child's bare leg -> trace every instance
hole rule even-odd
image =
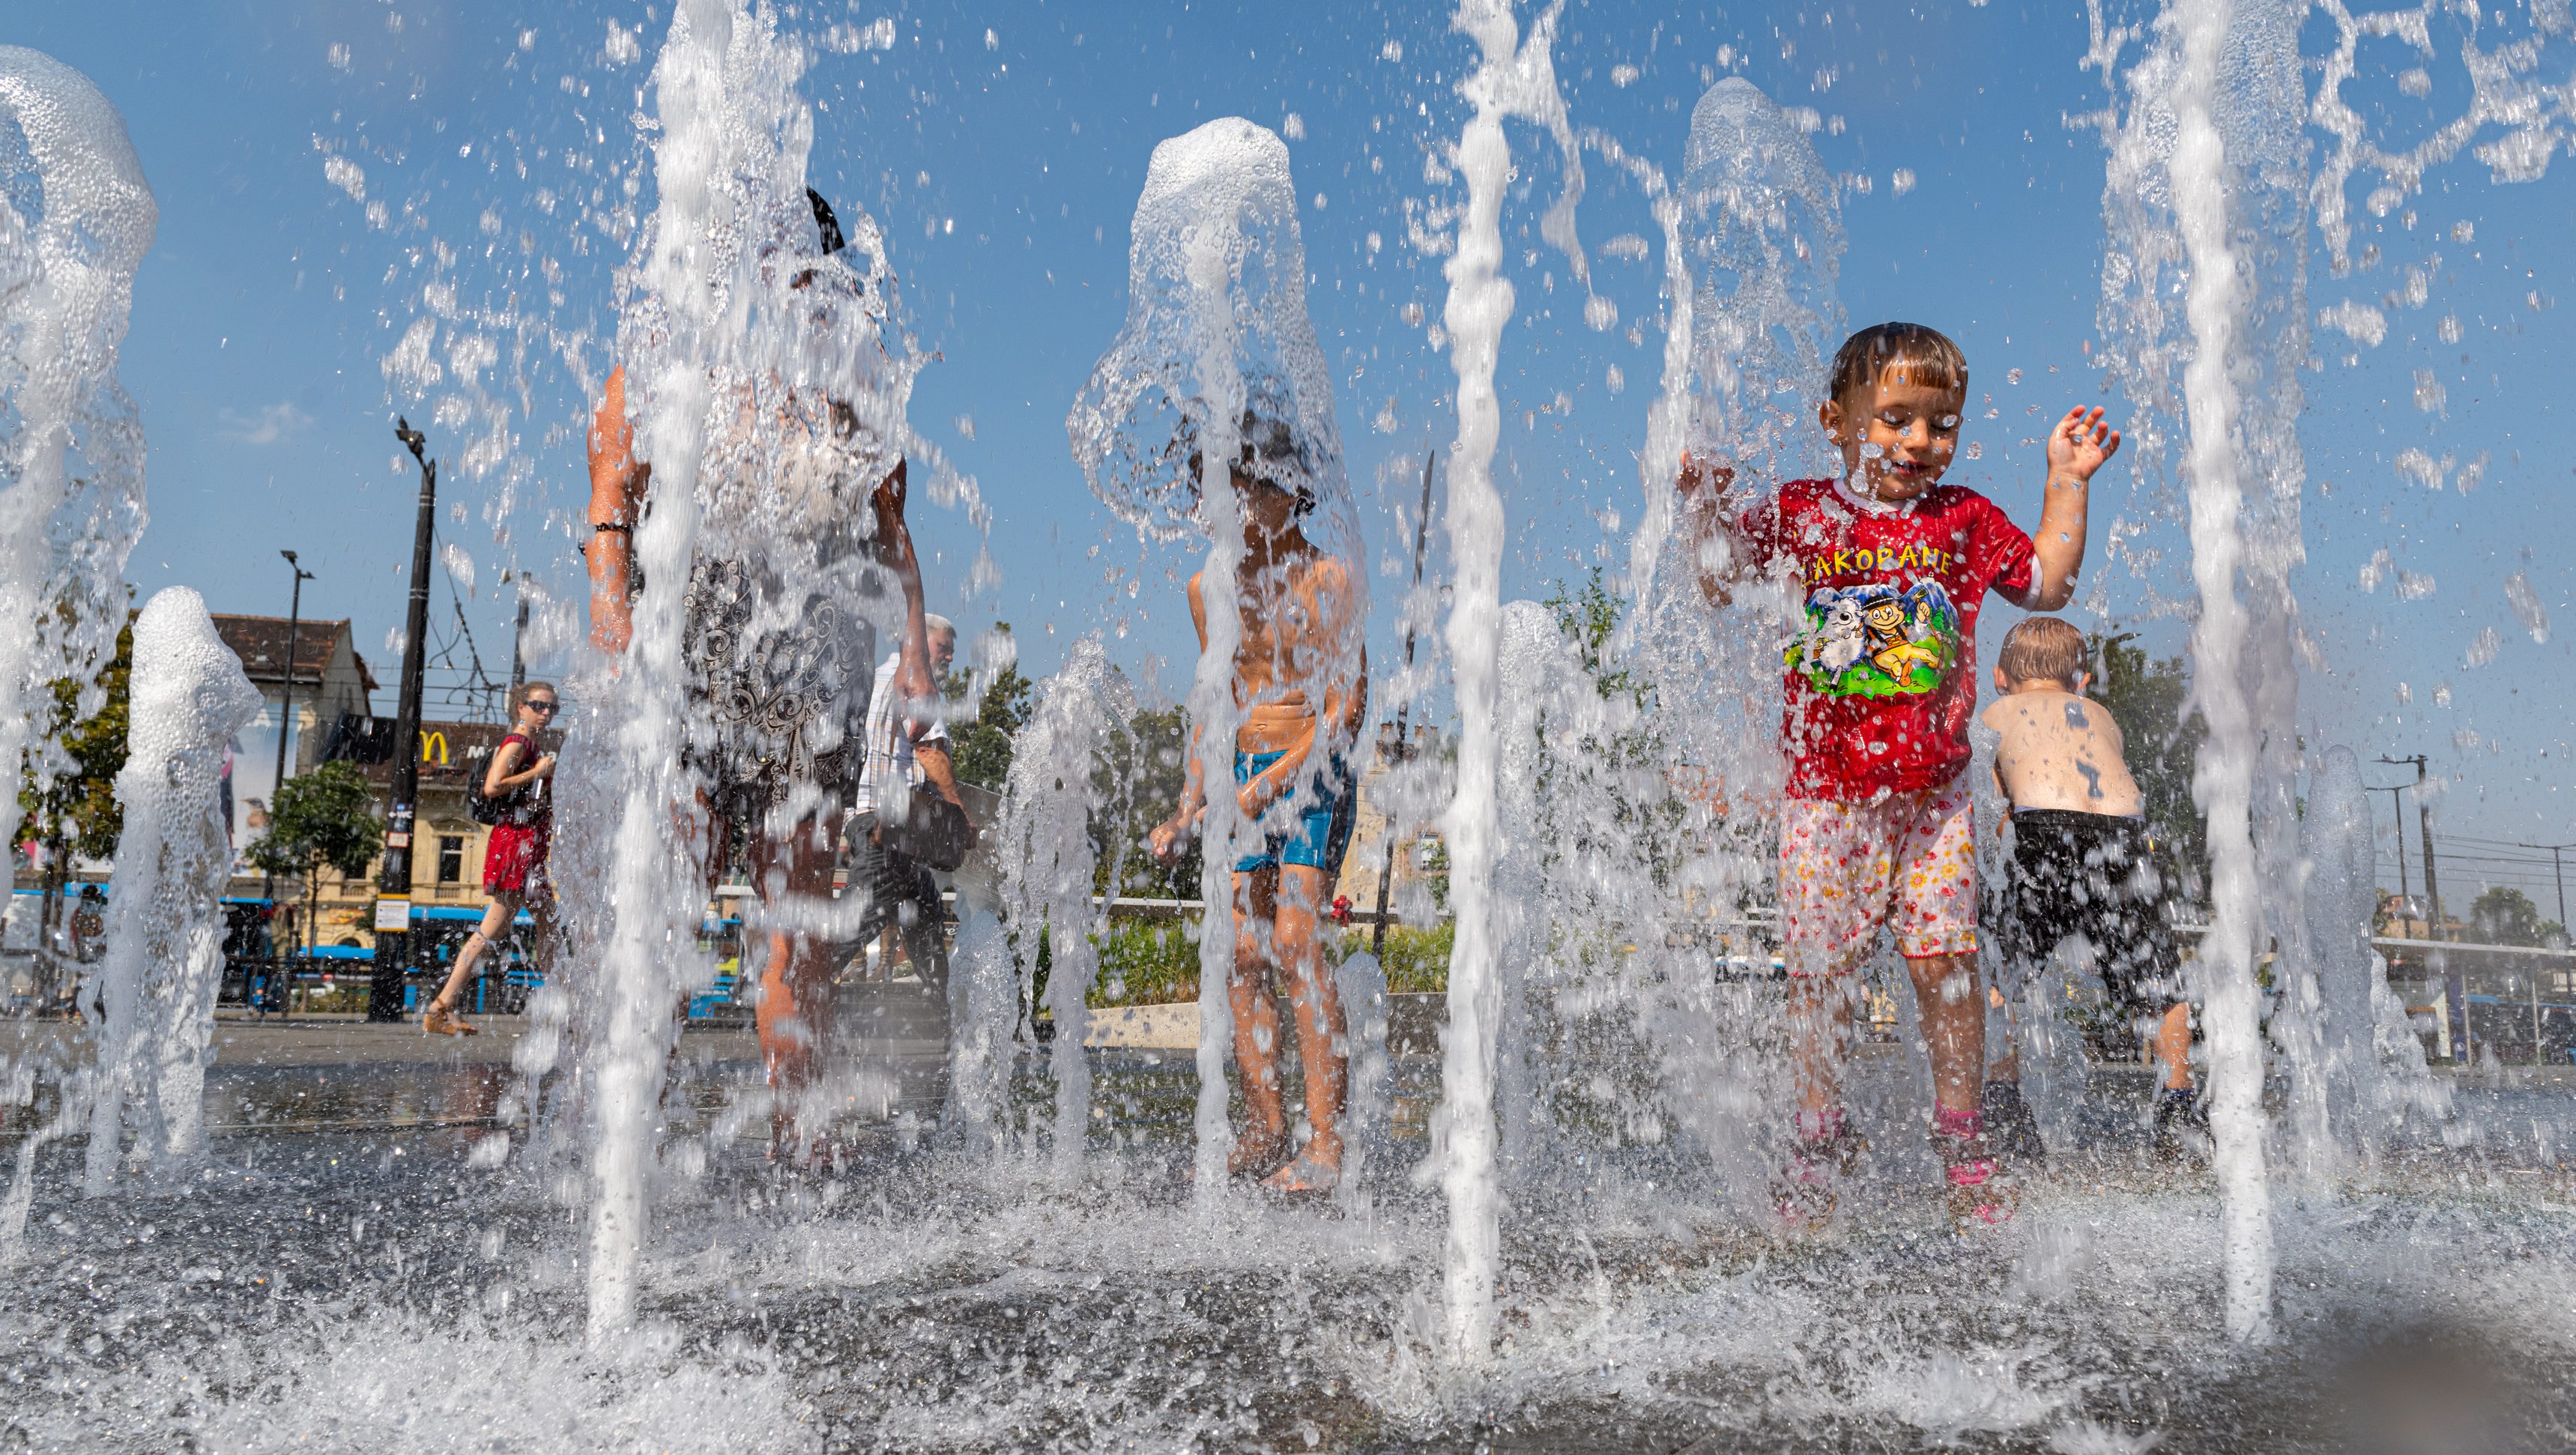
[[[810,1078],[812,1053],[805,1021],[806,1008],[799,993],[802,986],[793,952],[793,938],[786,931],[774,931],[765,936],[766,950],[761,975],[762,994],[756,1015],[756,1026],[768,1082],[781,1090],[801,1088]]]
[[[515,893],[496,891],[476,929],[461,946],[450,974],[432,1003],[432,1009],[447,1011],[459,1004],[477,961],[502,934],[518,912],[523,897]]]
[[[1297,1020],[1310,1139],[1304,1148],[1307,1161],[1338,1170],[1343,1150],[1339,1129],[1349,1090],[1344,1021],[1334,980],[1324,967],[1318,931],[1318,911],[1324,880],[1320,869],[1300,865],[1281,868],[1282,889],[1274,921],[1274,942]]]
[[[1286,1129],[1278,1076],[1279,1022],[1272,990],[1276,943],[1271,928],[1276,912],[1278,869],[1269,867],[1234,875],[1236,928],[1234,968],[1228,986],[1233,1016],[1235,1052],[1249,1123],[1228,1162],[1236,1174],[1267,1172],[1285,1146]]]
[[[2194,1084],[2188,1060],[2191,1031],[2188,1006],[2178,1003],[2168,1009],[2156,1028],[2153,1040],[2155,1056],[2165,1071],[2164,1086],[2170,1089],[2189,1090]]]
[[[795,1133],[792,1094],[810,1085],[831,1029],[833,969],[830,942],[805,932],[781,929],[770,932],[756,1024],[770,1086],[787,1096],[773,1116],[773,1136],[782,1139]],[[819,846],[809,826],[780,841],[759,835],[751,844],[752,880],[765,906],[804,905],[829,896],[832,864],[829,848]]]
[[[1988,1002],[1993,1010],[2000,1012],[2008,1032],[2006,1042],[2000,1051],[1993,1052],[1984,1073],[1984,1079],[1989,1083],[2000,1082],[2018,1083],[2018,1063],[2017,1048],[2009,1033],[2016,1022],[2011,1006],[1998,987],[1989,987],[1987,991]]]
[[[1940,955],[1906,959],[1918,1001],[1918,1012],[1932,1069],[1937,1107],[1946,1112],[1973,1115],[1980,1109],[1985,1047],[1985,1009],[1973,956]]]
[[[1841,974],[1793,976],[1788,983],[1788,1020],[1793,1086],[1797,1101],[1796,1130],[1802,1141],[1830,1133],[1842,1107],[1842,1070],[1848,1054],[1857,984],[1855,975]]]

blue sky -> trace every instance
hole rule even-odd
[[[0,32],[87,71],[124,111],[162,208],[161,235],[141,274],[123,374],[150,431],[152,524],[130,573],[144,591],[184,581],[220,610],[283,611],[288,546],[313,570],[307,613],[356,618],[359,645],[390,680],[414,485],[396,466],[384,358],[439,279],[512,329],[476,399],[510,415],[511,462],[476,479],[457,427],[430,426],[463,517],[441,527],[475,562],[467,615],[488,669],[505,676],[510,647],[505,568],[568,587],[578,567],[549,513],[581,507],[580,396],[605,361],[618,245],[595,225],[641,157],[633,117],[668,6],[349,0],[179,6],[102,1],[12,9]],[[1318,333],[1333,363],[1352,481],[1380,574],[1401,568],[1424,442],[1446,439],[1448,364],[1400,310],[1441,311],[1439,262],[1406,245],[1407,204],[1438,199],[1422,158],[1457,132],[1466,46],[1433,6],[825,4],[797,6],[784,24],[821,40],[804,92],[817,102],[813,181],[882,221],[928,369],[912,414],[993,502],[999,588],[971,601],[955,595],[978,541],[954,513],[927,521],[934,596],[967,626],[1012,621],[1031,671],[1051,669],[1071,635],[1098,627],[1139,675],[1177,688],[1192,648],[1168,553],[1149,552],[1092,501],[1065,447],[1065,408],[1123,317],[1127,224],[1154,142],[1228,112],[1291,131]],[[2576,279],[2568,161],[2530,185],[2498,186],[2466,158],[2430,172],[2423,195],[2360,232],[2382,260],[2345,280],[2311,267],[2311,309],[2403,290],[2409,268],[2427,269],[2428,301],[2390,309],[2387,341],[2366,350],[2321,332],[2310,386],[2307,621],[2328,666],[2304,683],[2303,728],[2372,756],[2426,751],[2447,779],[2446,830],[2502,840],[2576,840],[2569,794],[2569,534],[2558,506],[2575,482],[2555,349]],[[1846,193],[1842,299],[1853,322],[1910,317],[1953,333],[1969,353],[1979,458],[1952,476],[2035,518],[2041,424],[2101,386],[2087,363],[2103,256],[2100,142],[2066,120],[2103,104],[2079,8],[2065,1],[1657,8],[1571,3],[1556,62],[1574,120],[1677,172],[1689,107],[1722,65],[1829,119],[1816,141],[1829,167],[1870,183]],[[1503,347],[1507,431],[1498,468],[1514,523],[1505,589],[1525,595],[1623,553],[1640,505],[1633,460],[1660,361],[1659,260],[1594,259],[1621,325],[1596,334],[1535,223],[1560,177],[1542,137],[1513,132],[1526,187],[1504,216],[1521,307]],[[2431,94],[2407,96],[2395,78],[2418,57],[2378,41],[2353,91],[2383,133],[2400,138],[2465,104],[2457,55],[2428,60]],[[1655,230],[1637,191],[1596,160],[1578,222],[1587,245]],[[2404,450],[2488,463],[2474,492],[2408,481],[2396,463]],[[2176,533],[2157,527],[2173,554],[2150,581],[2112,584],[2124,625],[2153,593],[2188,594]],[[2559,631],[2536,644],[2504,596],[2522,571]],[[1395,578],[1377,574],[1374,656],[1393,659]],[[2095,539],[2131,502],[2117,466],[2096,494]],[[329,156],[355,167],[390,226],[371,223]],[[2418,369],[2446,386],[2438,411],[2416,406]],[[498,481],[514,467],[528,478],[497,515]],[[613,23],[639,38],[636,60],[609,42]],[[2164,620],[2149,639],[2179,651],[2181,628]],[[2470,666],[2483,629],[2501,646]]]

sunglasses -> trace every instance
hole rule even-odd
[[[559,704],[553,700],[546,700],[530,699],[522,705],[525,709],[548,714],[552,714],[558,710]]]

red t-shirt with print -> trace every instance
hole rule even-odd
[[[2026,592],[2033,580],[2034,543],[1995,504],[1973,490],[1944,484],[1899,507],[1877,507],[1828,479],[1788,481],[1742,517],[1741,528],[1759,569],[1793,574],[1804,620],[1785,650],[1783,745],[1789,759],[1787,794],[1791,798],[1849,801],[1946,786],[1971,760],[1966,734],[1976,701],[1975,623],[1986,591]]]

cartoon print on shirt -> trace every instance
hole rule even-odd
[[[1818,670],[1838,674],[1860,660],[1865,650],[1866,631],[1859,606],[1853,601],[1839,598],[1825,604],[1821,616],[1813,620],[1810,630],[1801,640],[1800,664],[1812,673]]]
[[[1939,583],[1925,580],[1901,591],[1893,584],[1877,582],[1841,589],[1820,588],[1806,602],[1807,628],[1787,649],[1786,660],[1805,675],[1811,688],[1828,695],[1878,697],[1932,692],[1942,684],[1961,655],[1961,636],[1953,604]]]

